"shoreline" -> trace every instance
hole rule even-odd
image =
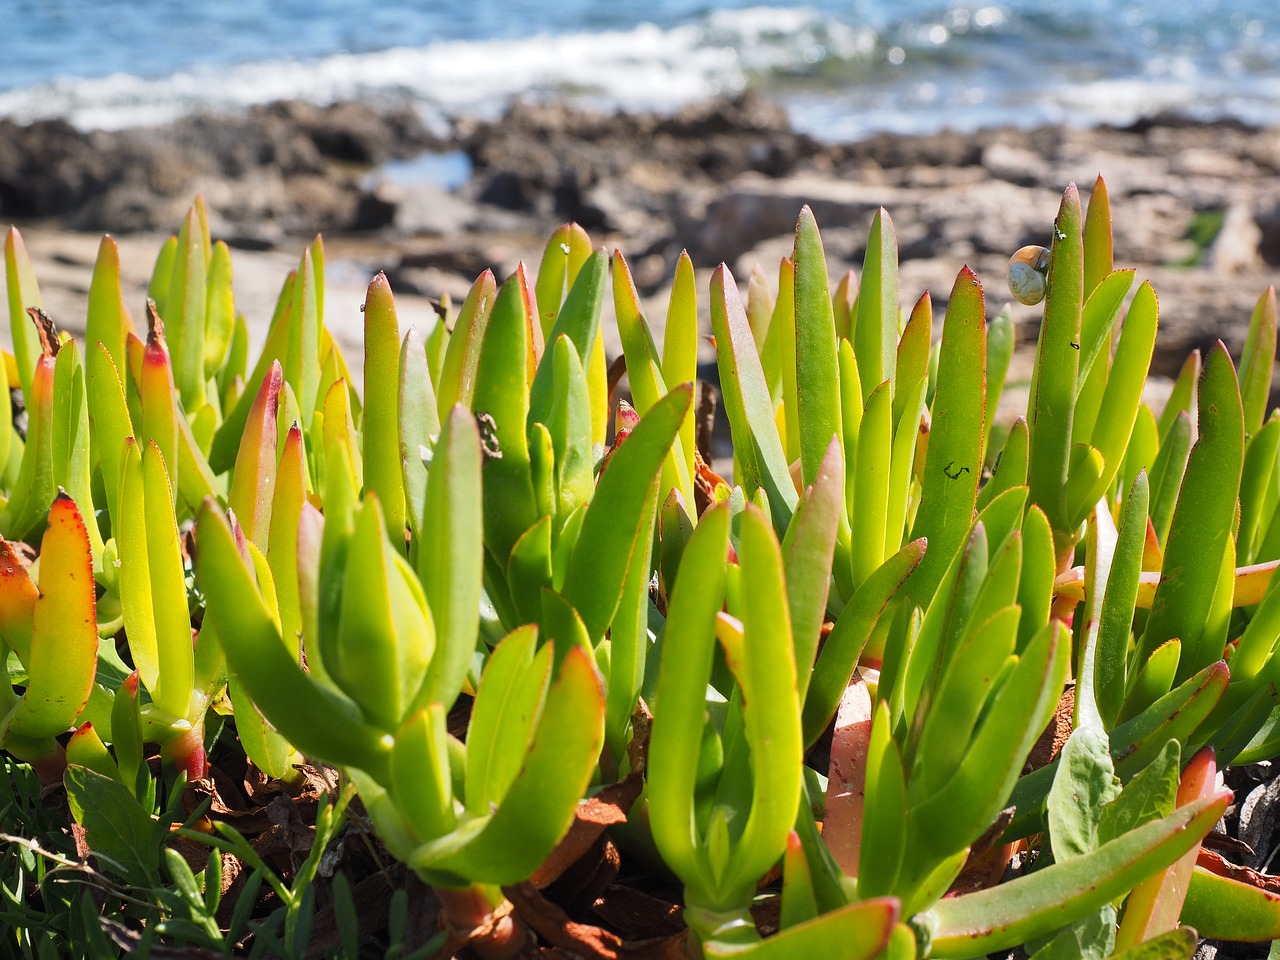
[[[1172,377],[1188,351],[1221,337],[1238,352],[1254,301],[1280,273],[1280,128],[1157,116],[1125,127],[992,128],[974,133],[880,134],[849,143],[826,143],[794,130],[780,106],[746,97],[696,103],[671,114],[598,112],[556,103],[515,103],[500,121],[458,120],[447,135],[427,129],[414,112],[349,102],[323,108],[289,101],[252,109],[242,117],[195,115],[163,127],[82,133],[60,121],[0,122],[0,225],[16,224],[26,237],[50,311],[64,327],[78,330],[98,236],[108,228],[121,243],[126,285],[139,297],[162,237],[177,228],[196,191],[208,202],[214,235],[232,244],[238,302],[252,325],[264,323],[282,278],[313,233],[324,232],[329,253],[330,324],[347,347],[358,347],[359,304],[367,281],[381,268],[389,275],[404,323],[432,323],[431,297],[460,296],[485,266],[507,274],[523,259],[535,266],[546,236],[564,220],[578,219],[598,242],[624,251],[658,328],[676,256],[687,247],[700,272],[726,261],[742,285],[756,262],[773,282],[801,204],[810,203],[822,228],[833,280],[861,264],[867,226],[878,207],[887,207],[899,232],[902,309],[929,289],[939,320],[956,273],[966,263],[984,280],[989,316],[1011,301],[1003,275],[1009,253],[1028,242],[1045,244],[1061,191],[1073,179],[1087,193],[1099,171],[1107,180],[1114,213],[1116,265],[1135,267],[1162,298],[1162,327],[1152,373]],[[467,178],[452,190],[415,171],[414,157],[444,155],[449,176]],[[1021,344],[1034,343],[1036,309],[1013,304]]]

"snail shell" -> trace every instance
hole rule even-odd
[[[1035,305],[1043,300],[1047,291],[1047,278],[1050,259],[1050,251],[1042,246],[1028,245],[1019,249],[1010,259],[1007,272],[1007,280],[1010,291],[1019,302],[1028,305]]]

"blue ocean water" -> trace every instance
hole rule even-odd
[[[429,118],[496,113],[513,97],[565,97],[595,105],[667,109],[707,96],[752,89],[784,102],[797,126],[827,139],[846,139],[881,130],[905,132],[1006,124],[1125,122],[1162,109],[1280,123],[1280,4],[1243,0],[1192,0],[1157,3],[1104,0],[811,0],[803,5],[697,0],[651,0],[643,5],[569,0],[474,0],[468,3],[320,0],[0,0],[0,115],[24,120],[59,115],[84,128],[112,128],[161,122],[197,109],[231,110],[286,96],[325,102],[348,98],[411,102]]]

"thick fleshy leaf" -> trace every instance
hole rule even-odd
[[[790,611],[800,696],[803,703],[811,675],[826,615],[830,577],[839,521],[843,483],[843,464],[838,438],[833,438],[814,482],[802,497],[782,547],[785,559],[788,606]]]
[[[384,274],[380,272],[369,285],[364,308],[364,414],[362,422],[362,454],[366,490],[376,493],[384,514],[388,533],[398,550],[404,539],[406,521],[399,432],[399,372],[400,342],[397,313],[390,286]]]
[[[990,889],[941,901],[932,908],[933,920],[932,956],[961,958],[1006,949],[1062,927],[1131,889],[1144,877],[1169,865],[1200,841],[1225,810],[1231,795],[1224,792],[1189,804],[1165,818],[1137,828],[1087,854],[1044,869]]]
[[[876,625],[895,609],[901,587],[925,553],[926,541],[916,540],[905,545],[864,582],[836,621],[835,626],[823,645],[810,678],[803,713],[804,741],[808,747],[820,736],[835,712],[841,695]]]
[[[538,629],[530,623],[513,631],[495,647],[487,662],[472,711],[467,740],[466,807],[476,816],[485,814],[502,801],[516,776],[533,736],[551,681],[552,648],[547,644],[537,651]]]
[[[881,956],[893,932],[899,913],[899,902],[891,898],[875,898],[848,905],[783,930],[762,941],[748,945],[727,944],[713,940],[702,944],[703,953],[714,960],[728,960],[739,957],[755,960],[789,960],[800,957],[839,957],[843,960],[868,960]]]
[[[277,472],[278,419],[281,390],[284,382],[282,366],[274,361],[264,377],[250,411],[228,494],[228,506],[236,515],[246,536],[261,549],[266,550],[271,526],[271,511]]]
[[[701,837],[697,833],[694,812],[701,742],[688,732],[703,728],[707,681],[713,665],[716,620],[724,600],[730,508],[723,503],[705,513],[685,548],[678,578],[670,590],[655,702],[657,706],[651,730],[648,763],[649,817],[654,841],[664,861],[690,890],[702,896],[711,882]]]
[[[1080,203],[1076,186],[1072,182],[1064,194],[1054,228],[1048,292],[1040,333],[1028,410],[1030,433],[1029,479],[1032,500],[1044,510],[1060,542],[1059,552],[1065,549],[1070,530],[1066,494],[1079,356],[1083,297],[1083,248]]]
[[[891,219],[885,208],[880,208],[875,215],[870,229],[859,290],[856,322],[853,340],[865,400],[876,386],[886,380],[893,381],[897,356],[899,315],[898,298],[898,253],[896,233]],[[904,386],[914,385],[917,376]]]
[[[435,452],[425,491],[424,528],[418,545],[417,570],[436,628],[436,650],[416,705],[434,701],[450,706],[461,689],[475,649],[478,631],[483,562],[483,544],[475,532],[481,529],[481,463],[480,440],[472,415],[460,405],[449,412]]]
[[[759,489],[765,490],[776,529],[785,530],[795,507],[797,496],[774,421],[773,405],[735,282],[727,267],[721,265],[713,275],[711,282],[711,315],[725,409],[735,441],[735,460],[741,470],[737,479],[749,496]]]
[[[235,334],[236,318],[232,281],[232,269],[229,246],[219,239],[212,247],[208,266],[203,367],[203,375],[206,382],[217,375],[227,358]]]
[[[476,374],[481,348],[496,298],[498,288],[492,271],[486,270],[476,279],[461,307],[446,349],[439,381],[437,385],[438,414],[442,419],[455,404],[460,403],[470,406],[476,382]]]
[[[10,740],[49,740],[73,726],[87,700],[93,684],[97,659],[96,596],[88,534],[74,501],[62,495],[52,504],[41,546],[40,569],[40,593],[33,606],[30,645],[24,660],[28,675],[26,689],[18,704],[3,721],[0,737],[10,749],[16,749]]]
[[[204,401],[204,346],[207,293],[207,267],[198,212],[194,205],[188,212],[179,233],[166,294],[165,309],[161,315],[166,325],[173,362],[173,378],[181,397],[182,406],[189,411]]]
[[[524,881],[545,860],[570,827],[580,798],[588,785],[603,743],[604,691],[594,666],[585,652],[575,648],[568,653],[548,694],[531,746],[504,799],[480,833],[457,852],[436,860],[429,855],[410,857],[409,864],[416,868],[437,869],[483,883],[508,884]]]
[[[11,543],[0,537],[0,638],[8,649],[15,651],[23,664],[29,662],[35,605],[39,596],[39,591],[19,553]]]
[[[1139,649],[1142,657],[1173,636],[1181,639],[1183,651],[1175,679],[1180,682],[1221,656],[1221,649],[1208,649],[1205,629],[1225,549],[1232,529],[1243,462],[1244,427],[1239,390],[1229,354],[1220,342],[1209,354],[1200,386],[1200,410],[1199,437],[1189,458],[1165,550],[1164,572]]]
[[[1127,679],[1127,657],[1141,570],[1141,564],[1147,526],[1148,486],[1146,473],[1140,473],[1126,501],[1122,515],[1110,568],[1105,580],[1098,624],[1097,646],[1093,670],[1094,696],[1104,727],[1110,729],[1117,722],[1124,699]]]
[[[447,709],[439,703],[433,703],[411,716],[397,732],[391,758],[392,785],[397,805],[411,825],[420,840],[431,840],[446,834],[456,826],[456,818],[452,792],[446,723]]]
[[[616,611],[624,580],[634,550],[649,551],[649,542],[637,542],[644,525],[638,522],[662,463],[691,402],[691,384],[676,387],[655,405],[614,453],[600,479],[587,511],[571,558],[563,590],[564,598],[578,610],[593,640],[602,637]]]
[[[643,310],[629,269],[620,251],[615,251],[612,260],[615,316],[627,366],[627,374],[636,411],[643,417],[668,391],[657,348]],[[693,499],[693,490],[687,459],[677,434],[673,439],[669,453],[663,460],[661,496],[673,487],[678,488],[686,499]]]
[[[100,243],[88,295],[88,309],[85,332],[86,353],[90,353],[94,345],[100,342],[104,344],[117,368],[125,362],[125,346],[127,334],[134,328],[124,303],[121,287],[119,247],[111,236],[105,235]]]
[[[1122,270],[1111,273],[1094,289],[1087,293],[1082,312],[1080,338],[1080,362],[1076,392],[1076,410],[1073,419],[1073,443],[1088,442],[1100,411],[1105,408],[1102,401],[1103,392],[1108,385],[1112,362],[1115,322],[1134,279],[1134,270]]]
[[[423,340],[414,327],[405,334],[400,350],[398,380],[398,439],[399,463],[409,526],[417,551],[425,526],[425,494],[428,478],[427,460],[441,431],[437,399],[432,382]]]
[[[43,301],[24,241],[16,227],[10,227],[5,240],[5,268],[10,330],[20,386],[25,397],[31,398],[34,367],[42,352],[39,340],[32,333],[28,324],[28,308],[43,308]]]
[[[297,397],[304,416],[309,416],[316,407],[319,396],[319,350],[321,321],[320,299],[323,295],[323,281],[322,264],[316,264],[311,247],[304,251],[295,276],[286,351],[283,357],[285,377]]]
[[[804,206],[796,226],[793,259],[796,271],[794,292],[797,407],[802,484],[807,487],[814,482],[833,437],[842,439],[842,423],[838,388],[837,339],[825,254],[815,218],[810,207]],[[889,365],[890,369],[881,373],[872,385],[891,377],[897,330],[896,290],[892,306],[893,320],[890,338],[883,338],[884,349],[871,359],[879,366]],[[865,390],[868,382],[865,374],[862,378]],[[854,346],[861,351],[861,341]]]
[[[487,451],[484,464],[484,537],[487,548],[503,565],[517,539],[538,519],[530,472],[527,430],[530,397],[526,384],[526,368],[529,345],[524,288],[528,280],[521,270],[503,284],[489,320],[478,361],[472,408],[481,424],[481,447]]]
[[[1238,941],[1259,942],[1280,939],[1280,893],[1241,882],[1197,866],[1191,875],[1181,919],[1204,937]]]
[[[893,447],[891,415],[891,382],[886,380],[869,393],[858,434],[856,463],[854,467],[853,508],[850,512],[853,583],[856,589],[884,562]]]
[[[1120,470],[1133,431],[1154,346],[1158,319],[1158,307],[1154,291],[1149,282],[1144,282],[1135,295],[1127,313],[1109,376],[1106,381],[1090,442],[1100,453],[1104,464],[1100,486],[1109,488]]]
[[[1260,297],[1254,309],[1242,353],[1240,367],[1240,381],[1244,412],[1245,428],[1250,435],[1256,435],[1260,429],[1267,412],[1276,355],[1277,329],[1277,303],[1275,287],[1270,285]]]
[[[352,701],[307,675],[281,642],[279,631],[235,545],[232,531],[211,501],[203,505],[197,525],[198,565],[201,587],[207,599],[206,616],[212,618],[227,655],[228,665],[267,719],[300,750],[331,763],[359,767],[384,784],[389,777],[389,738],[366,722]]]
[[[567,295],[546,338],[546,343],[553,343],[561,335],[568,337],[586,364],[597,348],[600,319],[603,307],[606,279],[608,272],[608,256],[602,247],[591,254],[573,279]],[[551,364],[541,363],[531,385],[527,389],[528,400],[527,405],[530,422],[545,422],[551,405],[552,377]]]
[[[693,263],[687,252],[683,251],[677,261],[663,336],[662,369],[664,381],[672,385],[696,381],[699,332],[695,279]],[[686,468],[691,478],[694,470],[695,432],[695,411],[691,408],[686,416],[679,433],[680,446],[686,458]]]
[[[749,505],[741,519],[739,551],[743,592],[743,628],[741,649],[725,645],[725,658],[739,685],[753,780],[750,814],[722,882],[726,899],[737,886],[749,896],[757,881],[783,853],[800,796],[802,759],[800,703],[797,694],[795,658],[787,639],[791,634],[781,551],[772,529],[763,514]]]
[[[1109,194],[1103,177],[1099,174],[1089,197],[1083,230],[1084,290],[1086,296],[1090,295],[1101,282],[1112,272],[1113,260],[1113,241]]]
[[[290,647],[302,636],[303,628],[299,584],[299,529],[306,496],[305,483],[306,467],[300,429],[295,422],[287,433],[278,468],[272,505],[273,523],[267,545],[267,559],[275,585],[282,633]]]
[[[296,284],[296,270],[286,278],[279,294],[261,353],[251,373],[243,379],[245,383],[259,384],[274,361],[284,362],[287,356],[292,316],[293,291]],[[245,389],[233,403],[224,407],[225,417],[214,438],[209,455],[209,463],[215,473],[223,473],[233,467],[250,409],[257,394]]]
[[[986,412],[985,403],[986,332],[982,289],[976,276],[965,267],[956,279],[946,313],[938,370],[937,387],[931,410],[932,422],[920,501],[911,537],[926,537],[932,546],[910,579],[909,590],[914,601],[923,606],[929,602],[955,552],[965,540],[972,521],[984,456]]]

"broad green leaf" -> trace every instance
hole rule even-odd
[[[1199,942],[1198,932],[1192,926],[1181,926],[1176,930],[1161,935],[1122,952],[1113,954],[1114,960],[1192,960]]]
[[[1103,960],[1110,955],[1115,942],[1116,909],[1110,904],[1106,904],[1076,921],[1057,934],[1051,941],[1032,955],[1032,960]]]
[[[1180,682],[1221,656],[1221,649],[1207,649],[1202,639],[1226,545],[1232,531],[1243,461],[1243,414],[1234,369],[1227,351],[1219,342],[1209,354],[1200,388],[1199,438],[1191,451],[1166,545],[1163,573],[1139,649],[1145,657],[1166,640],[1176,636],[1182,640],[1183,653],[1175,679]]]
[[[1093,724],[1083,724],[1074,730],[1060,752],[1058,768],[1047,800],[1047,817],[1054,859],[1060,863],[1088,854],[1100,846],[1099,825],[1103,810],[1120,795],[1120,784],[1114,774],[1107,736],[1101,728]]]
[[[91,844],[101,866],[132,884],[147,887],[157,882],[160,850],[168,831],[154,820],[122,783],[81,766],[69,766],[63,779],[72,813],[85,830],[87,843]]]
[[[1123,894],[1155,870],[1163,869],[1200,841],[1224,811],[1230,798],[1226,793],[1205,798],[1178,810],[1167,817],[1131,831],[1088,854],[1049,867],[986,890],[940,901],[931,911],[933,922],[932,956],[943,958],[965,958],[1009,948],[1056,930]]]
[[[1135,717],[1116,726],[1110,733],[1111,750],[1116,770],[1123,781],[1129,779],[1159,756],[1171,739],[1184,744],[1212,712],[1221,699],[1227,686],[1229,673],[1226,664],[1219,662],[1210,666],[1166,694]],[[1019,780],[1008,802],[1019,811],[1004,836],[1008,839],[1017,839],[1040,829],[1041,807],[1057,768],[1057,759]]]
[[[387,531],[397,549],[402,551],[406,525],[405,492],[402,470],[399,424],[400,339],[396,309],[390,286],[384,274],[380,272],[369,285],[363,311],[364,325],[364,416],[362,422],[362,457],[366,490],[375,493],[384,512]]]
[[[893,381],[897,356],[899,317],[898,294],[898,252],[896,232],[887,211],[881,207],[876,213],[870,229],[859,289],[856,325],[853,340],[865,401],[876,386],[886,380]],[[908,387],[916,382],[918,376],[904,384]]]
[[[633,551],[650,549],[648,541],[638,542],[644,524],[637,524],[646,504],[651,503],[652,490],[661,464],[677,432],[690,402],[692,386],[686,383],[672,390],[648,412],[624,443],[617,448],[602,475],[582,523],[563,587],[564,598],[579,612],[594,642],[603,635],[616,610]]]
[[[936,391],[931,410],[932,426],[924,468],[922,493],[911,537],[927,537],[931,547],[912,576],[908,589],[916,604],[927,605],[952,558],[966,538],[972,521],[984,456],[986,415],[985,404],[986,334],[982,288],[976,276],[965,267],[957,277],[948,305],[943,332]]]
[[[720,266],[713,275],[711,282],[711,314],[725,410],[735,442],[735,459],[742,472],[735,478],[749,496],[758,489],[765,489],[776,529],[785,529],[795,508],[797,496],[774,421],[773,406],[735,282],[726,267]]]
[[[1179,779],[1181,751],[1177,740],[1170,740],[1151,762],[1134,776],[1115,799],[1103,807],[1097,827],[1097,837],[1100,843],[1107,843],[1141,826],[1169,815],[1174,811]],[[1105,765],[1111,766],[1109,759]]]
[[[1059,541],[1059,552],[1066,548],[1071,526],[1067,511],[1067,480],[1079,359],[1083,294],[1083,248],[1080,203],[1075,183],[1070,184],[1064,195],[1054,227],[1048,294],[1042,321],[1028,408],[1030,443],[1028,476],[1032,501],[1044,510]]]
[[[796,227],[793,260],[796,272],[794,289],[797,408],[802,484],[807,487],[814,482],[833,436],[841,439],[842,427],[838,387],[837,338],[825,255],[816,221],[810,208],[806,205],[801,211]],[[872,383],[891,378],[897,330],[896,289],[892,304],[893,318],[891,336],[884,339],[888,359],[876,358],[880,367],[888,366]],[[869,389],[867,375],[862,376],[864,389]],[[860,340],[855,346],[862,349]]]
[[[197,522],[197,538],[200,545],[198,568],[202,590],[206,597],[206,616],[212,619],[226,652],[229,666],[268,721],[292,743],[307,754],[329,762],[363,769],[383,784],[389,779],[389,744],[381,731],[368,724],[352,701],[309,676],[285,648],[277,628],[235,546],[233,533],[212,502],[205,502]]]

